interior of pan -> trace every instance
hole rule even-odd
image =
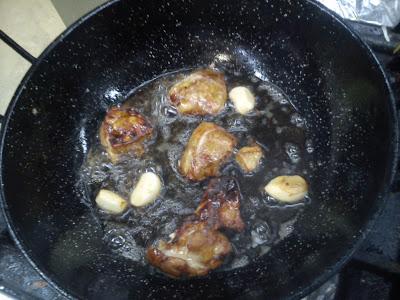
[[[300,1],[208,1],[177,1],[160,4],[150,0],[116,2],[85,21],[56,43],[21,87],[13,109],[8,112],[2,155],[3,200],[7,219],[22,248],[40,270],[60,288],[75,296],[101,299],[143,297],[169,298],[174,295],[184,298],[223,297],[263,298],[299,295],[325,278],[348,256],[381,205],[391,174],[395,139],[393,110],[390,93],[379,68],[367,49],[336,20],[311,3]],[[234,60],[246,70],[263,77],[280,87],[304,117],[315,149],[310,158],[315,167],[309,179],[313,199],[298,219],[293,233],[264,256],[245,267],[231,272],[216,272],[206,277],[182,281],[149,274],[126,259],[112,255],[103,242],[101,228],[82,199],[87,196],[77,184],[79,170],[107,107],[122,101],[132,88],[165,72],[183,68],[205,66],[220,59],[221,55]],[[269,129],[260,125],[260,131]]]

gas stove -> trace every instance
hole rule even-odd
[[[397,176],[392,188],[392,192],[387,199],[383,213],[359,250],[354,254],[353,258],[340,272],[311,294],[304,298],[308,300],[359,299],[399,299],[400,293],[400,176]],[[11,295],[10,299],[67,299],[47,283],[32,267],[16,247],[7,231],[6,225],[2,215],[0,215],[0,299],[3,299],[2,292]],[[391,85],[398,99],[397,104],[400,110],[400,56],[394,56],[393,51],[400,42],[400,27],[389,32],[390,41],[386,40],[380,27],[347,21],[371,47],[387,73]]]

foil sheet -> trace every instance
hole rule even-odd
[[[381,26],[393,28],[400,22],[400,0],[316,0],[346,19],[357,21],[365,22]]]

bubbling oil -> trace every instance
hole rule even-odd
[[[227,233],[232,244],[233,252],[218,271],[234,269],[245,266],[257,257],[266,253],[294,230],[297,215],[302,211],[305,202],[293,205],[283,205],[264,194],[263,187],[273,178],[280,175],[298,174],[303,176],[307,173],[307,155],[312,147],[310,141],[306,139],[306,124],[286,95],[276,85],[246,74],[222,69],[225,75],[228,90],[238,86],[246,86],[254,93],[257,103],[254,111],[244,117],[237,113],[229,100],[223,112],[216,116],[199,117],[195,116],[181,116],[170,104],[167,97],[169,88],[193,70],[181,70],[160,76],[133,90],[121,105],[134,107],[150,121],[154,128],[153,138],[147,142],[145,155],[139,159],[128,155],[115,164],[111,163],[96,136],[82,170],[81,177],[94,207],[94,200],[100,188],[112,190],[127,199],[141,174],[150,170],[158,174],[164,183],[162,194],[154,203],[142,208],[129,208],[122,216],[110,216],[95,207],[97,215],[104,226],[104,241],[114,253],[146,266],[145,249],[157,239],[169,239],[168,235],[175,231],[187,216],[193,214],[209,181],[194,183],[188,181],[180,175],[177,168],[179,159],[194,129],[203,121],[214,122],[236,136],[239,142],[235,152],[243,146],[257,143],[262,147],[264,154],[261,165],[256,171],[250,174],[243,173],[232,157],[221,169],[221,176],[232,176],[236,178],[241,190],[241,213],[246,225],[245,231],[238,234]],[[149,272],[155,271],[149,265]]]

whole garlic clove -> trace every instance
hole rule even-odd
[[[100,208],[104,211],[110,214],[120,214],[126,210],[128,204],[127,201],[117,194],[111,191],[105,189],[101,189],[96,197],[95,201],[99,208]]]
[[[229,93],[229,97],[233,103],[235,108],[237,112],[244,115],[247,114],[254,109],[256,103],[254,95],[251,92],[248,88],[241,86],[232,89]]]
[[[271,180],[264,188],[266,193],[271,196],[277,200],[282,202],[293,203],[303,199],[306,195],[308,191],[308,184],[301,176],[295,175],[293,176],[279,176]]]
[[[139,207],[144,206],[150,204],[156,200],[160,193],[162,187],[162,183],[159,177],[155,173],[151,172],[146,173],[142,174],[136,186],[131,194],[130,199],[130,203],[134,206]]]

